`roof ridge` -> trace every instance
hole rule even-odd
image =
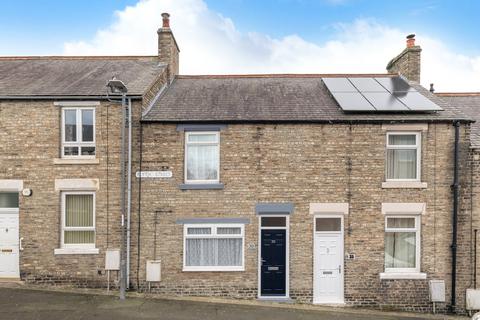
[[[345,74],[313,74],[287,73],[279,74],[229,74],[207,75],[177,75],[176,78],[181,79],[210,79],[241,78],[308,78],[331,77],[393,77],[399,75],[396,73],[367,73]]]
[[[452,97],[471,96],[480,96],[480,92],[437,92],[439,93],[435,93],[435,95],[447,97]]]
[[[0,56],[0,60],[52,60],[56,59],[67,60],[74,60],[87,59],[92,60],[113,59],[111,60],[118,59],[125,59],[148,58],[154,58],[158,56],[152,55],[136,55],[114,56],[77,56],[57,55],[55,56]]]

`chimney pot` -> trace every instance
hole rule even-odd
[[[432,83],[431,82],[429,91],[432,93],[436,92],[435,91],[434,87],[434,83]]]
[[[415,46],[415,34],[410,34],[405,38],[407,38],[406,45],[407,43],[407,48],[411,48],[411,47]]]
[[[162,27],[165,28],[170,28],[170,22],[169,24],[170,20],[169,21],[170,14],[168,13],[163,13],[161,14],[163,21]]]

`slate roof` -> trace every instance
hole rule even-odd
[[[62,56],[60,57],[0,57],[0,98],[10,96],[25,96],[29,97],[50,96],[104,96],[106,92],[106,81],[115,76],[126,84],[129,90],[128,95],[142,95],[154,81],[164,67],[159,65],[157,56],[123,56],[114,57],[110,56],[98,57],[74,57]]]
[[[446,103],[456,108],[460,109],[463,113],[477,121],[471,125],[471,146],[474,148],[480,148],[480,92],[478,93],[438,93],[437,96]]]
[[[179,122],[261,122],[265,121],[306,122],[379,121],[396,121],[400,120],[413,121],[450,121],[454,119],[465,120],[470,119],[458,109],[451,106],[422,87],[416,84],[410,83],[415,89],[429,98],[445,110],[434,113],[344,113],[333,98],[323,82],[321,77],[391,77],[397,75],[385,74],[372,74],[354,75],[350,74],[334,75],[311,75],[234,75],[212,76],[177,76],[172,84],[165,90],[143,118],[144,121]]]

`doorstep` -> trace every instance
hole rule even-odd
[[[267,302],[284,303],[291,303],[289,304],[296,303],[291,298],[287,297],[278,297],[272,296],[270,297],[261,297],[257,298],[257,301],[263,302]]]

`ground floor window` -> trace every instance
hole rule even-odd
[[[420,231],[419,216],[386,216],[385,221],[385,272],[419,272],[420,250]]]
[[[198,224],[190,225],[186,224],[184,227],[184,271],[239,271],[244,270],[244,224]]]
[[[95,248],[95,193],[91,192],[62,192],[62,247],[67,248],[73,248],[77,247],[82,248]]]

